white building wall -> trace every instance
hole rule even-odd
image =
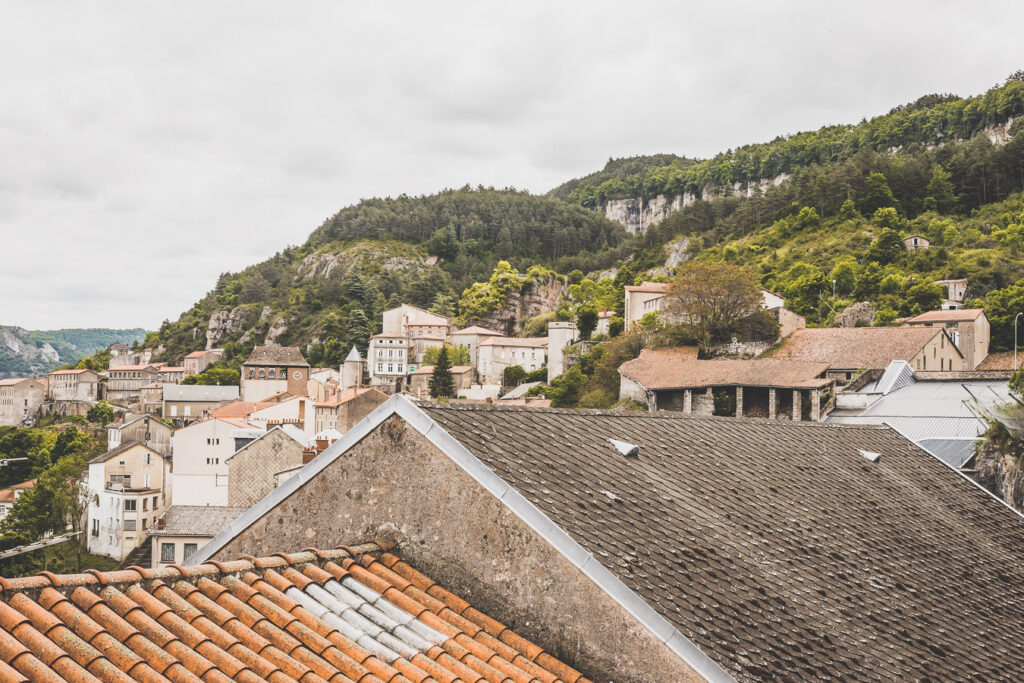
[[[547,379],[548,383],[565,372],[565,354],[564,349],[575,340],[578,331],[575,323],[571,321],[552,321],[548,326],[547,366],[548,370]]]
[[[227,460],[234,452],[234,433],[237,427],[221,420],[213,419],[193,424],[175,432],[173,454],[172,487],[172,505],[227,505],[228,495],[228,469]]]

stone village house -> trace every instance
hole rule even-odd
[[[396,395],[295,475],[236,519],[189,561],[205,564],[191,571],[213,577],[206,587],[209,596],[226,595],[217,578],[236,566],[253,588],[261,579],[251,560],[234,564],[233,558],[289,551],[274,565],[298,581],[288,565],[333,556],[299,552],[313,543],[328,547],[371,536],[400,549],[401,559],[473,600],[475,605],[444,599],[456,615],[492,614],[488,640],[497,648],[509,623],[536,645],[522,665],[547,653],[594,680],[640,681],[867,680],[958,679],[967,671],[980,679],[1019,678],[1024,672],[1024,651],[1012,645],[1024,626],[1024,518],[971,481],[884,426],[839,426],[777,420],[731,420],[667,413],[645,414],[443,405],[418,407]],[[360,562],[381,580],[376,595],[390,595],[387,565],[373,551]],[[963,633],[983,633],[991,647],[979,647]],[[416,578],[417,591],[433,591],[433,582]]]
[[[45,382],[31,378],[11,378],[9,379],[0,379],[0,426],[25,426],[31,423],[34,417],[38,413],[45,398],[46,390]]]
[[[295,347],[257,346],[243,365],[241,371],[241,400],[251,402],[262,401],[273,395],[285,392],[298,396],[306,395],[310,367],[303,357],[299,349]]]

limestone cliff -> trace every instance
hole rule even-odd
[[[541,314],[554,312],[568,291],[567,286],[562,278],[553,276],[545,280],[536,280],[525,283],[522,288],[508,291],[506,304],[489,313],[466,321],[466,325],[478,325],[496,331],[501,332],[507,336],[518,336],[527,321]]]
[[[1024,512],[1024,469],[1021,464],[1024,459],[1024,446],[1004,432],[1000,435],[990,436],[981,446],[975,458],[973,478],[981,485],[1016,509]]]
[[[623,225],[629,233],[634,235],[643,234],[652,226],[656,224],[672,213],[692,204],[703,197],[727,194],[734,196],[752,197],[757,191],[764,192],[770,187],[780,185],[791,177],[784,173],[773,178],[747,183],[734,183],[731,187],[721,188],[708,186],[698,193],[687,192],[679,195],[658,195],[651,199],[638,198],[608,199],[603,206],[605,217]]]

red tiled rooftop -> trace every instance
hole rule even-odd
[[[760,357],[826,363],[832,369],[846,370],[863,368],[868,369],[883,369],[895,360],[911,361],[936,335],[944,333],[940,328],[914,326],[916,327],[859,327],[837,328],[811,328],[797,330],[780,346],[764,354]]]
[[[671,283],[665,283],[644,281],[641,285],[631,286],[628,285],[624,287],[624,291],[631,292],[656,293],[666,293]]]
[[[367,387],[350,387],[340,391],[329,399],[316,403],[316,407],[335,407],[346,403],[351,400],[368,392],[373,391],[382,395],[382,401],[386,400],[386,396],[375,389]]]
[[[928,311],[906,321],[910,324],[915,324],[931,322],[955,322],[977,320],[983,313],[983,309],[964,309],[942,310]]]
[[[50,375],[64,375],[79,374],[89,371],[85,369],[63,369],[51,372]]]
[[[16,484],[8,488],[0,490],[0,503],[10,503],[14,501],[16,496],[17,491],[31,489],[34,485],[37,479],[33,479]]]
[[[1010,371],[1014,370],[1014,354],[1011,350],[1007,352],[998,352],[988,354],[982,362],[977,366],[976,370],[981,371]],[[1018,359],[1018,367],[1024,367],[1024,352],[1019,352]]]
[[[434,582],[390,552],[388,542],[324,551],[311,549],[295,554],[147,570],[140,568],[59,576],[46,572],[34,577],[0,581],[0,681],[231,681],[401,683],[494,681],[590,683],[581,674]]]
[[[826,386],[833,381],[822,377],[828,369],[827,364],[799,361],[771,359],[738,360],[732,359],[710,360],[699,360],[688,346],[681,349],[645,349],[638,358],[628,361],[619,367],[620,373],[635,380],[648,389],[666,389],[699,388],[719,386],[763,386],[783,388],[813,388]]]

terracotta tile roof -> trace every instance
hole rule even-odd
[[[89,460],[89,464],[96,463],[102,463],[107,461],[118,455],[138,446],[155,455],[159,458],[162,458],[158,452],[139,441],[127,441],[114,448],[107,451]]]
[[[79,374],[84,373],[89,371],[86,369],[61,369],[63,370],[58,370],[48,373],[51,375],[66,375]]]
[[[453,375],[462,374],[474,370],[474,366],[453,366],[449,369]],[[434,365],[424,365],[409,374],[413,375],[433,374]]]
[[[421,410],[480,463],[503,480],[587,552],[586,562],[599,563],[738,680],[1019,680],[1024,669],[1024,651],[1017,645],[1024,621],[1024,518],[986,491],[886,427],[836,425],[669,415],[450,405],[427,405]],[[638,457],[623,457],[608,439],[639,445]],[[985,648],[964,634],[984,634]],[[876,462],[868,461],[861,450],[882,454]]]
[[[0,379],[0,386],[11,386],[19,384],[26,381],[40,381],[33,378],[28,378],[25,377],[21,378],[14,378]]]
[[[628,292],[661,293],[666,293],[671,283],[665,283],[644,281],[641,285],[631,286],[625,286],[624,290]]]
[[[125,365],[109,367],[108,372],[131,371],[138,371],[151,370],[154,372],[159,372],[159,364],[151,363],[147,364]]]
[[[172,505],[159,519],[151,530],[149,535],[158,536],[198,536],[211,538],[242,514],[248,507],[213,506],[195,505]]]
[[[381,392],[375,389],[367,387],[350,387],[340,391],[330,399],[314,404],[318,407],[336,407],[348,402],[359,396],[363,395],[369,392],[373,392],[380,395],[381,401],[386,400],[387,396]]]
[[[773,358],[825,363],[832,369],[844,370],[869,369],[883,369],[895,360],[911,361],[936,335],[944,333],[942,329],[925,327],[855,327],[851,328],[812,328],[797,330],[780,346],[764,354],[761,358]]]
[[[210,351],[196,351],[188,354],[183,358],[200,358],[204,356],[209,353],[213,353]]]
[[[1014,368],[1014,353],[1011,351],[1007,352],[989,353],[977,367],[976,370],[981,371],[1012,371]],[[1024,352],[1018,351],[1018,367],[1024,367]]]
[[[496,346],[519,347],[529,347],[533,348],[540,347],[547,347],[548,343],[547,337],[528,338],[506,337],[490,337],[480,342],[479,346]]]
[[[244,365],[264,365],[309,367],[300,350],[296,347],[264,346],[256,346]]]
[[[0,503],[12,503],[15,499],[17,491],[31,489],[37,480],[34,478],[30,480],[16,484],[8,488],[0,490]]]
[[[50,573],[23,579],[2,580],[0,607],[0,679],[7,681],[161,681],[345,683],[503,682],[590,683],[577,672],[388,552],[389,544],[381,543],[334,550],[318,550],[186,567],[177,566],[58,576]]]
[[[258,402],[246,401],[234,401],[211,412],[211,417],[224,418],[241,418],[246,417],[260,410],[287,402],[298,397],[288,392],[281,392]]]
[[[159,368],[159,372],[184,372],[185,368],[182,366],[173,366],[165,365]]]
[[[470,334],[489,336],[496,336],[500,337],[504,334],[476,325],[468,327],[456,331],[451,334],[458,335],[472,335]]]
[[[961,309],[928,311],[910,319],[906,322],[913,324],[931,322],[950,322],[969,321],[978,319],[983,313],[983,309]]]
[[[676,349],[647,349],[637,358],[622,364],[619,369],[620,373],[636,381],[648,389],[667,389],[700,388],[720,386],[756,386],[786,388],[813,388],[827,386],[833,381],[822,377],[828,369],[828,364],[789,360],[769,359],[739,360],[732,359],[710,360],[699,360],[681,353],[672,354]]]

